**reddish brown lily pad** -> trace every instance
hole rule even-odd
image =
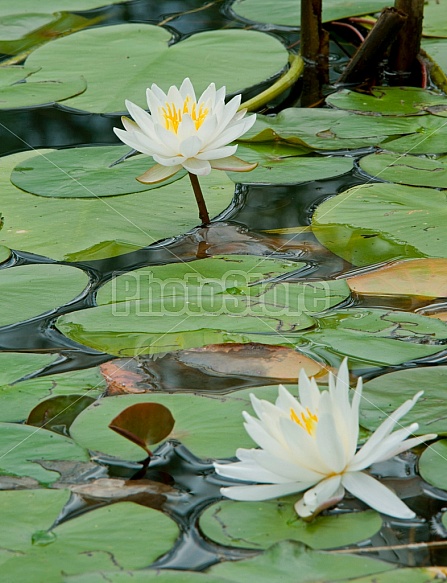
[[[347,278],[347,282],[352,291],[364,295],[373,295],[388,296],[392,295],[409,296],[414,296],[431,299],[441,297],[447,297],[447,259],[441,258],[422,258],[396,261],[372,271],[355,276]]]
[[[169,409],[160,403],[147,402],[145,403],[137,403],[125,409],[110,422],[109,428],[138,445],[151,455],[149,446],[153,444],[158,443],[167,437],[172,431],[175,421]]]

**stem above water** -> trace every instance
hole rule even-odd
[[[206,205],[200,185],[198,179],[197,175],[193,174],[194,173],[188,172],[189,176],[199,210],[199,217],[203,225],[206,225],[210,223],[209,215],[207,209]]]

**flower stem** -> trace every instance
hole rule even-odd
[[[209,224],[210,222],[209,216],[204,198],[202,192],[198,179],[197,175],[193,174],[194,173],[188,172],[189,176],[199,210],[199,217],[203,225]]]

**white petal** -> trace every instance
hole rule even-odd
[[[114,132],[120,140],[131,148],[148,155],[152,156],[154,152],[154,149],[141,143],[136,133],[131,133],[121,129],[117,128],[113,128]]]
[[[415,517],[415,513],[408,508],[399,498],[399,497],[388,488],[370,476],[362,472],[348,472],[343,475],[342,483],[349,492],[377,511],[397,518],[410,519]]]
[[[274,484],[275,483],[290,483],[290,480],[277,475],[259,466],[254,462],[249,462],[248,461],[225,464],[214,463],[214,468],[219,475],[227,478],[250,482]]]
[[[223,159],[231,156],[235,153],[237,149],[237,145],[233,146],[227,146],[216,149],[209,150],[205,150],[196,156],[198,159],[209,160]]]
[[[184,114],[180,123],[178,127],[177,135],[180,143],[181,142],[192,136],[197,136],[197,131],[195,127],[195,123],[194,122],[189,114]]]
[[[202,124],[197,131],[197,135],[205,146],[203,147],[207,148],[208,143],[215,138],[215,134],[217,126],[217,122],[216,117],[212,115],[208,115],[205,119]]]
[[[311,482],[316,483],[326,476],[308,468],[303,467],[290,461],[285,461],[271,455],[263,450],[253,450],[253,458],[256,463],[278,477],[281,477],[281,482],[287,481],[289,482],[293,481],[310,483]]]
[[[183,99],[185,99],[189,96],[195,103],[196,101],[196,97],[194,89],[192,84],[189,78],[185,78],[180,87],[180,88],[179,92]]]
[[[370,455],[372,455],[380,442],[391,433],[397,422],[412,408],[423,392],[417,393],[413,399],[408,400],[404,403],[381,424],[357,453],[354,458],[354,464],[366,463],[366,468],[369,464],[368,460]]]
[[[394,451],[404,451],[412,446],[410,446],[400,449],[403,444],[409,435],[413,434],[419,427],[418,423],[414,423],[409,426],[393,432],[381,441],[370,455],[365,458],[362,464],[355,460],[349,467],[349,471],[357,471],[362,470],[374,463],[376,463],[380,460],[386,460],[395,456]]]
[[[153,154],[153,157],[155,161],[162,165],[167,166],[172,166],[180,164],[183,164],[184,160],[184,156],[174,156],[170,157],[164,156],[157,154]]]
[[[330,468],[332,473],[338,473],[342,471],[350,460],[347,460],[345,444],[342,438],[337,431],[337,427],[334,420],[334,416],[328,411],[323,411],[319,416],[315,434],[317,445],[320,455],[326,466]]]
[[[321,457],[320,452],[317,447],[315,439],[309,435],[306,431],[294,422],[288,419],[281,419],[280,424],[286,441],[289,445],[288,454],[289,458],[298,465],[315,471],[324,475],[332,474],[332,468],[325,463]]]
[[[176,166],[165,166],[158,164],[151,168],[141,176],[137,177],[137,181],[147,184],[157,183],[167,179],[175,174],[182,168],[180,165]]]
[[[216,136],[211,142],[207,144],[207,148],[214,149],[227,145],[239,138],[246,130],[243,128],[245,127],[244,123],[244,119],[237,124],[224,130],[221,134],[216,132]]]
[[[154,133],[153,126],[153,121],[150,114],[148,113],[139,106],[135,104],[130,101],[126,100],[125,103],[128,110],[132,117],[140,128],[140,130],[150,137],[152,137]]]
[[[155,99],[161,103],[165,103],[167,99],[167,96],[165,92],[157,85],[156,84],[152,84],[151,88],[147,90],[147,94],[151,94]]]
[[[315,381],[315,379],[310,380],[306,373],[304,368],[301,368],[299,375],[298,388],[300,401],[303,407],[315,412],[318,411],[318,407],[321,394]]]
[[[173,132],[168,130],[162,125],[158,123],[154,125],[154,130],[158,139],[158,141],[164,144],[165,155],[175,156],[179,154],[179,142],[177,134]]]
[[[295,509],[299,516],[306,517],[311,516],[319,507],[323,505],[329,500],[334,497],[334,494],[340,489],[341,479],[341,475],[336,475],[321,481],[321,482],[309,490],[305,492],[304,496],[295,505]]]
[[[275,498],[302,491],[308,488],[310,486],[305,484],[297,485],[295,482],[290,484],[257,485],[245,486],[223,487],[220,491],[222,495],[231,499],[242,501],[260,501]]]
[[[376,460],[376,463],[380,462],[395,456],[416,446],[426,442],[438,438],[437,434],[427,434],[422,436],[412,438],[406,440],[399,445],[397,445],[393,451],[387,453],[387,457],[381,457]]]
[[[216,98],[216,88],[214,83],[211,83],[205,90],[200,97],[198,101],[199,108],[201,104],[208,105],[208,101],[210,106],[214,106],[214,105]]]
[[[218,120],[218,124],[219,132],[224,130],[227,126],[233,119],[239,107],[241,100],[241,95],[237,95],[231,99],[225,106],[220,120]]]
[[[187,171],[200,176],[207,175],[211,172],[211,167],[208,161],[197,160],[196,158],[190,158],[183,161],[182,164]]]
[[[186,158],[192,158],[196,157],[202,145],[201,140],[195,135],[194,135],[179,143],[179,153]],[[198,156],[197,159],[201,159]]]

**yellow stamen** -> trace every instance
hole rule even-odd
[[[182,120],[183,115],[189,114],[194,122],[196,130],[198,130],[205,120],[209,112],[209,109],[205,107],[203,103],[199,105],[195,102],[191,103],[191,98],[187,96],[181,108],[176,108],[174,103],[166,103],[165,106],[160,108],[162,117],[164,118],[166,129],[175,133],[178,133],[178,128]]]
[[[300,418],[296,413],[291,407],[290,412],[291,421],[292,420],[295,422],[301,427],[306,430],[309,435],[313,435],[315,433],[316,425],[318,421],[318,416],[310,412],[308,407],[305,412],[301,413]]]

